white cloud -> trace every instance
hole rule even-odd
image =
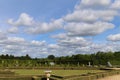
[[[69,23],[65,26],[65,30],[67,30],[69,35],[73,35],[82,36],[93,36],[101,33],[107,30],[114,28],[114,24],[105,22],[97,22],[93,24],[85,23]]]
[[[81,0],[79,4],[76,5],[74,11],[71,13],[70,13],[63,17],[64,20],[68,22],[75,22],[79,23],[82,22],[91,23],[91,22],[93,23],[97,21],[104,21],[106,22],[114,20],[114,17],[119,15],[119,11],[117,10],[112,9],[110,8],[114,3],[112,5],[112,0],[91,0],[93,1],[89,0]],[[114,1],[118,4],[116,1],[118,0]],[[93,9],[96,8],[98,9]]]
[[[68,37],[67,34],[63,33],[61,33],[59,34],[50,36],[53,38],[60,39],[64,39]]]
[[[84,47],[89,45],[90,44],[92,43],[86,39],[82,37],[72,37],[66,36],[66,37],[62,39],[58,39],[58,44],[62,46],[71,47]]]
[[[27,29],[26,30],[27,33],[34,34],[39,34],[44,33],[51,32],[55,30],[59,29],[63,27],[63,23],[62,25],[63,20],[61,19],[56,19],[58,20],[54,20],[49,23],[44,22],[42,23],[36,23],[35,26],[31,27]]]
[[[93,1],[89,0],[81,0],[81,4],[86,5],[99,5],[104,6],[105,4],[105,6],[110,4],[111,2],[111,0],[91,0]]]
[[[61,46],[74,47],[84,47],[89,45],[90,43],[91,45],[91,40],[89,39],[87,39],[83,37],[73,36],[68,36],[70,35],[63,33],[65,34],[60,34],[54,35],[51,37],[57,39],[57,44]]]
[[[44,55],[45,50],[47,53],[45,54],[46,56],[49,55],[49,51],[47,50],[47,46],[45,41],[38,41],[34,40],[32,41],[28,41],[23,38],[17,37],[9,37],[4,40],[0,40],[0,46],[1,50],[0,53],[5,54],[11,54],[17,56],[22,56],[28,54],[32,57],[38,57],[38,55]]]
[[[14,37],[7,37],[6,39],[2,40],[0,40],[0,44],[5,45],[18,45],[19,46],[27,44],[26,43],[25,39],[24,38]]]
[[[65,16],[58,19],[53,20],[49,22],[43,22],[35,21],[32,17],[25,13],[21,13],[20,17],[17,19],[19,20],[13,21],[13,19],[9,19],[8,22],[10,24],[13,26],[20,26],[24,27],[24,32],[28,33],[29,34],[42,34],[54,31],[64,27],[65,25],[66,27],[66,24],[71,26],[73,23],[73,22],[77,24],[73,24],[76,26],[78,23],[81,27],[81,24],[86,23],[86,25],[91,24],[88,26],[96,25],[97,22],[102,22],[99,24],[103,24],[111,21],[114,20],[114,17],[119,15],[117,10],[114,10],[110,8],[113,5],[111,0],[91,0],[93,1],[89,0],[81,0],[79,4],[76,5],[74,11],[71,13],[66,14]],[[15,27],[8,30],[8,31],[12,33],[13,31],[13,33],[17,32],[17,28],[16,30]],[[94,35],[101,33],[107,30],[102,30],[101,32],[100,30],[102,29],[99,30],[100,32],[93,34]],[[93,7],[89,7],[90,6],[94,6],[95,7],[98,6],[100,6],[96,9],[93,8]],[[82,5],[84,8],[81,8]],[[85,6],[89,6],[88,7],[85,7]],[[90,27],[93,28],[95,27]],[[67,31],[69,31],[68,29]],[[91,33],[90,34],[91,36]]]
[[[56,44],[50,44],[47,46],[51,49],[57,49],[61,47]]]
[[[112,52],[119,51],[120,49],[120,44],[118,43],[95,43],[92,45],[91,46],[90,52],[93,52],[91,51],[96,52],[101,51],[105,52],[112,51]]]
[[[91,10],[81,10],[77,11],[73,11],[75,12],[69,14],[64,17],[64,20],[68,22],[92,22],[97,20],[98,18],[96,14]]]
[[[13,42],[15,42],[20,43],[18,42],[22,43],[20,42],[25,42],[25,39],[24,38],[14,37],[8,37],[8,41]]]
[[[75,6],[75,8],[72,13],[69,13],[58,19],[55,19],[48,22],[43,22],[35,21],[35,19],[31,16],[25,13],[21,13],[18,19],[17,20],[13,19],[9,19],[8,22],[9,24],[13,26],[7,31],[10,33],[17,33],[18,31],[23,33],[24,34],[23,32],[30,34],[42,34],[55,31],[56,30],[60,29],[64,29],[64,31],[62,32],[60,31],[58,35],[53,35],[52,33],[52,38],[56,39],[56,43],[54,44],[47,43],[47,41],[35,41],[37,40],[28,41],[23,38],[17,37],[7,37],[6,34],[4,34],[0,32],[0,48],[2,48],[2,51],[0,52],[7,53],[18,55],[23,55],[28,54],[32,56],[33,57],[45,57],[50,54],[61,56],[74,54],[85,53],[94,53],[98,51],[116,51],[120,50],[120,44],[106,43],[97,43],[91,42],[93,41],[89,39],[88,36],[96,36],[110,29],[113,29],[115,26],[112,22],[116,16],[119,16],[119,10],[118,12],[119,6],[119,0],[115,0],[114,4],[110,2],[113,0],[80,0],[80,3]],[[110,41],[120,41],[120,34],[115,34],[117,35],[111,35],[106,38]]]
[[[0,40],[3,40],[7,38],[7,35],[1,31],[0,32]]]
[[[115,0],[114,3],[113,2],[110,8],[115,9],[120,9],[120,0]]]
[[[114,17],[119,15],[117,11],[113,10],[101,10],[96,13],[97,15],[98,13],[99,19],[102,19],[104,21],[111,21],[115,18]]]
[[[32,26],[34,22],[33,18],[29,16],[29,15],[25,13],[21,13],[21,14],[17,21],[13,21],[13,19],[9,19],[8,22],[10,24],[13,26]]]
[[[9,19],[8,21],[8,25],[9,24],[13,26],[13,28],[10,28],[8,31],[8,32],[15,33],[18,31],[17,28],[17,27],[20,28],[18,27],[23,27],[23,28],[26,33],[33,34],[40,34],[49,32],[59,29],[63,27],[63,21],[61,17],[61,19],[51,20],[53,21],[46,23],[48,22],[38,22],[36,21],[31,17],[27,14],[25,13],[21,13],[21,14],[17,21],[13,21],[13,19]]]
[[[75,7],[76,9],[80,9],[86,7],[84,8],[88,7],[86,8],[92,7],[92,8],[105,7],[110,5],[111,4],[111,0],[81,0],[81,1],[80,5],[76,5]]]
[[[102,43],[94,43],[90,46],[89,50],[91,53],[95,53],[99,51],[108,52],[109,51],[113,51],[113,47],[115,47],[105,43],[104,44]]]
[[[99,51],[107,52],[110,51],[114,51],[112,52],[116,51],[119,51],[120,45],[120,44],[116,43],[118,44],[114,43],[95,43],[91,42],[88,40],[85,41],[90,44],[85,45],[85,42],[84,45],[79,45],[83,42],[84,42],[82,37],[79,41],[77,40],[75,39],[77,38],[73,38],[73,39],[68,40],[64,40],[62,43],[62,39],[60,43],[59,41],[58,44],[50,44],[48,49],[49,53],[51,53],[58,56],[63,56],[75,54],[82,54],[89,53],[87,54],[91,53],[95,53]]]
[[[31,41],[31,44],[34,45],[41,46],[46,44],[46,41],[38,41],[35,40]]]
[[[100,20],[106,21],[110,21],[114,19],[114,16],[118,15],[117,11],[113,10],[95,10],[89,9],[86,9],[82,10],[77,10],[72,13],[69,14],[64,17],[64,20],[68,22],[94,22]]]
[[[9,31],[7,32],[12,33],[18,33],[18,28],[17,27],[13,27],[7,30]]]
[[[113,43],[115,44],[109,43],[111,44],[101,43],[103,44],[97,43],[93,43],[91,40],[83,38],[84,37],[69,37],[69,36],[59,39],[58,40],[58,44],[46,44],[46,42],[44,41],[35,41],[37,40],[30,41],[26,41],[25,39],[17,37],[11,37],[6,40],[0,40],[1,41],[0,44],[5,44],[0,47],[2,48],[1,52],[7,54],[12,54],[16,56],[19,56],[28,54],[33,57],[46,57],[51,54],[55,55],[56,56],[63,56],[75,54],[84,53],[92,53],[100,51],[105,51],[103,52],[112,51],[118,51],[120,47],[120,44],[117,44]]]
[[[120,41],[120,34],[116,34],[112,35],[109,35],[107,38],[107,40],[112,41],[116,41],[114,42],[119,41]]]

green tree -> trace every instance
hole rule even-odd
[[[55,59],[55,56],[53,55],[48,55],[48,57],[47,58],[51,60]]]

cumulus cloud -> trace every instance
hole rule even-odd
[[[81,2],[75,6],[75,8],[73,12],[68,14],[65,16],[64,15],[64,20],[68,22],[88,22],[86,23],[90,22],[103,21],[111,21],[115,18],[114,17],[119,15],[118,11],[110,8],[111,7],[112,7],[114,3],[112,5],[111,0],[91,0],[93,1],[89,0],[81,0]],[[93,9],[95,8],[97,7],[97,9]],[[82,8],[83,7],[85,8]]]
[[[79,21],[84,22],[82,21],[88,22],[92,22],[97,20],[98,18],[96,14],[95,16],[95,13],[89,10],[80,10],[78,11],[74,11],[74,12],[69,14],[64,17],[64,20],[68,22],[81,22]]]
[[[29,16],[29,15],[25,13],[21,13],[21,14],[18,19],[19,20],[14,21],[13,19],[9,19],[8,22],[8,24],[11,24],[13,26],[32,26],[34,22],[33,18]]]
[[[91,0],[93,1],[89,0],[81,0],[81,4],[86,5],[98,5],[105,6],[110,4],[111,2],[111,0]]]
[[[95,43],[91,45],[90,48],[91,48],[90,51],[92,50],[93,52],[104,51],[102,52],[106,52],[113,51],[111,52],[119,51],[120,49],[120,44],[118,43]]]
[[[56,44],[49,44],[48,47],[54,49],[59,49],[57,48],[61,47]]]
[[[99,51],[103,51],[103,52],[109,52],[109,51],[113,51],[114,52],[114,51],[119,51],[119,48],[120,48],[120,44],[117,43],[94,43],[94,42],[90,42],[89,40],[86,40],[87,43],[90,43],[86,45],[81,45],[81,46],[79,44],[81,44],[81,43],[79,43],[79,41],[81,42],[82,40],[79,40],[78,42],[75,43],[78,43],[78,45],[75,44],[72,44],[72,43],[74,43],[74,41],[71,43],[70,41],[72,41],[72,40],[69,40],[68,41],[67,40],[63,42],[59,42],[59,44],[50,44],[48,49],[49,53],[55,54],[54,55],[58,55],[58,56],[66,56],[66,55],[72,55],[72,54],[81,54],[82,53],[82,54],[86,54],[86,53],[89,54],[89,53],[95,53]],[[77,40],[74,39],[75,41]],[[70,43],[69,42],[70,42]],[[72,45],[71,44],[72,44]]]
[[[63,18],[66,23],[64,26],[64,29],[67,31],[68,35],[77,36],[94,36],[102,33],[110,29],[112,29],[116,26],[112,23],[110,22],[114,20],[114,17],[119,16],[118,10],[111,9],[110,7],[113,5],[111,0],[91,0],[93,1],[89,0],[81,0],[79,4],[76,5],[74,11],[71,13],[70,13],[63,17]],[[97,9],[94,8],[98,7],[97,8]]]
[[[63,19],[65,23],[64,25],[65,33],[63,33],[56,35],[54,35],[51,37],[57,39],[57,43],[58,44],[49,46],[49,48],[50,52],[51,52],[61,55],[80,54],[78,53],[94,53],[100,51],[105,51],[103,52],[112,51],[117,51],[119,50],[116,46],[116,44],[110,43],[96,43],[91,40],[84,38],[85,35],[86,36],[95,36],[104,32],[110,29],[112,29],[116,26],[110,21],[114,20],[114,17],[119,15],[117,10],[112,9],[110,8],[112,5],[111,0],[81,0],[80,4],[76,5],[74,11],[71,13],[69,13],[63,17]],[[59,47],[60,48],[55,48],[55,47]],[[117,45],[118,47],[119,46],[120,44]],[[82,35],[83,37],[81,37]],[[97,8],[94,8],[95,7]]]
[[[106,21],[110,21],[114,19],[114,16],[118,15],[118,12],[114,10],[94,10],[90,9],[86,10],[87,9],[83,10],[77,10],[72,13],[69,14],[64,17],[64,20],[68,22],[94,22],[100,20]]]
[[[111,0],[91,0],[93,1],[89,0],[81,0],[80,5],[76,5],[75,7],[76,9],[87,8],[92,7],[92,8],[105,7],[110,5],[111,4]]]
[[[93,24],[85,23],[76,23],[78,24],[74,23],[70,23],[65,26],[65,28],[68,32],[69,35],[73,35],[82,36],[93,36],[101,33],[107,30],[114,28],[114,25],[112,23],[102,22],[97,22]]]
[[[24,38],[14,37],[8,37],[8,41],[17,43],[21,42],[19,43],[24,42],[25,42],[25,39]]]
[[[115,0],[112,4],[110,8],[115,9],[120,9],[120,0]]]
[[[84,47],[92,43],[91,42],[91,41],[88,40],[82,37],[72,37],[66,34],[58,34],[53,36],[52,37],[56,39],[57,39],[59,45],[63,46],[72,47],[79,47],[77,46],[81,47]]]
[[[108,25],[110,21],[114,20],[114,17],[119,15],[118,11],[111,8],[109,7],[113,7],[118,1],[116,0],[113,4],[111,0],[82,0],[81,0],[79,4],[75,5],[75,8],[72,13],[69,13],[65,15],[65,16],[58,19],[55,19],[51,21],[47,22],[43,22],[35,21],[34,18],[29,15],[30,14],[25,13],[21,13],[18,19],[18,20],[15,21],[14,19],[9,19],[8,22],[10,24],[13,26],[17,26],[21,27],[20,26],[24,27],[24,32],[28,33],[29,34],[41,34],[51,32],[59,29],[64,27],[65,26],[72,25],[74,23],[75,26],[79,24],[81,27],[81,23],[82,25],[83,23],[90,27],[91,28],[95,28],[90,26],[93,25],[94,26],[97,22],[101,22],[101,24],[102,24],[107,23],[104,25],[105,27],[108,22]],[[8,31],[12,33],[13,33],[17,32],[17,28],[14,27],[9,30]],[[96,6],[100,6],[96,9],[93,8],[96,7]],[[107,30],[104,30],[100,32],[106,31]],[[91,7],[89,6],[93,6],[95,7]],[[87,6],[89,7],[85,7],[86,6]],[[85,8],[80,8],[83,7]],[[111,22],[110,24],[112,24]],[[100,33],[99,31],[98,33]]]
[[[31,27],[27,29],[26,30],[27,33],[34,34],[40,34],[49,32],[59,29],[63,27],[63,23],[62,25],[63,20],[61,19],[57,19],[59,20],[54,20],[49,23],[44,22],[42,23],[36,23],[35,26]]]
[[[14,37],[7,37],[6,35],[6,39],[0,40],[0,44],[5,45],[16,45],[20,46],[21,45],[26,44],[24,38]]]
[[[1,31],[0,32],[0,40],[3,40],[7,38],[7,35]]]
[[[17,27],[13,27],[7,30],[9,31],[7,32],[12,33],[18,33],[19,32]]]
[[[101,43],[95,43],[88,39],[86,39],[82,37],[70,37],[68,36],[63,38],[55,37],[58,38],[58,43],[56,44],[47,44],[46,41],[35,41],[37,40],[28,41],[23,38],[17,37],[8,37],[8,39],[4,40],[0,40],[0,44],[4,44],[5,45],[1,45],[2,51],[1,49],[1,53],[10,54],[12,54],[16,56],[19,56],[28,54],[33,57],[47,57],[47,55],[54,54],[52,55],[59,56],[63,56],[75,54],[84,53],[94,53],[98,51],[105,51],[103,52],[112,51],[118,51],[120,47],[120,44],[113,43],[107,44],[109,43],[105,43],[99,44]]]
[[[13,21],[13,19],[9,19],[8,21],[8,25],[9,24],[13,26],[16,26],[11,28],[7,31],[11,33],[16,33],[17,32],[19,27],[23,27],[23,28],[26,33],[33,34],[40,34],[50,32],[61,28],[63,26],[62,22],[63,24],[63,20],[61,19],[51,20],[53,21],[46,23],[48,22],[38,22],[36,21],[30,16],[26,13],[21,13],[20,17],[17,19],[19,20]]]
[[[60,39],[64,39],[68,37],[67,34],[63,33],[61,33],[59,34],[50,36],[53,38]]]
[[[88,41],[82,37],[70,37],[68,38],[67,38],[63,40],[59,40],[59,44],[62,45],[69,47],[79,47],[77,46],[82,47],[87,46],[92,42]]]
[[[118,41],[120,41],[120,34],[116,34],[112,35],[109,35],[107,38],[107,40],[115,42]]]
[[[30,44],[40,46],[41,44],[41,46],[46,44],[46,41],[38,41],[34,40],[30,42],[32,43]]]
[[[23,38],[17,37],[8,37],[8,38],[4,40],[0,40],[0,47],[2,50],[1,49],[0,53],[5,54],[11,54],[16,56],[20,56],[28,54],[32,57],[38,57],[36,56],[40,55],[39,58],[42,54],[43,56],[46,49],[47,54],[46,52],[46,55],[49,55],[48,51],[49,52],[47,49],[47,46],[45,41],[38,41],[34,40],[32,41],[28,41]],[[43,57],[45,57],[44,55]]]
[[[47,43],[47,41],[35,41],[37,40],[28,41],[23,38],[15,37],[6,37],[6,34],[0,33],[0,46],[4,49],[0,52],[13,54],[20,55],[24,55],[27,53],[31,55],[33,57],[45,57],[50,54],[56,55],[59,56],[75,54],[84,53],[94,53],[100,51],[105,51],[103,52],[112,51],[119,51],[120,47],[120,44],[112,43],[96,43],[89,39],[88,36],[90,37],[92,36],[96,36],[106,31],[114,28],[115,26],[112,22],[116,16],[119,16],[120,2],[119,0],[113,0],[115,1],[109,0],[80,0],[80,3],[76,5],[75,6],[73,12],[69,13],[58,19],[50,20],[49,22],[45,22],[35,21],[35,19],[33,17],[26,13],[21,13],[18,19],[13,19],[13,18],[8,20],[8,24],[12,25],[14,27],[12,27],[7,31],[10,33],[16,33],[20,30],[28,34],[42,34],[55,31],[61,29],[65,31],[59,32],[61,34],[53,35],[52,34],[52,38],[55,39],[56,39],[56,43],[54,44]],[[120,34],[114,34],[116,35],[111,35],[107,37],[107,40],[112,41],[120,41]]]

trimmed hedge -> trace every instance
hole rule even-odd
[[[7,70],[0,70],[0,77],[9,77],[17,75],[14,73],[16,72],[14,72]]]
[[[73,76],[65,77],[64,80],[94,80],[102,78],[109,76],[120,74],[120,71],[118,71],[112,70],[114,71],[109,71],[100,73],[92,74],[88,74],[84,75],[86,74],[79,76]]]
[[[2,70],[1,72],[0,70],[0,74],[15,74],[15,72]]]
[[[33,80],[32,77],[0,77],[0,80]]]
[[[101,78],[103,78],[109,76],[120,74],[120,71],[112,70],[110,71],[98,73],[91,73],[80,75],[75,75],[63,77],[54,75],[51,75],[50,80],[95,80]],[[0,71],[0,80],[46,80],[45,76],[44,75],[38,76],[23,76],[17,75],[13,72],[9,71]]]

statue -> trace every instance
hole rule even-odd
[[[107,65],[108,67],[112,67],[112,65],[108,60]]]

